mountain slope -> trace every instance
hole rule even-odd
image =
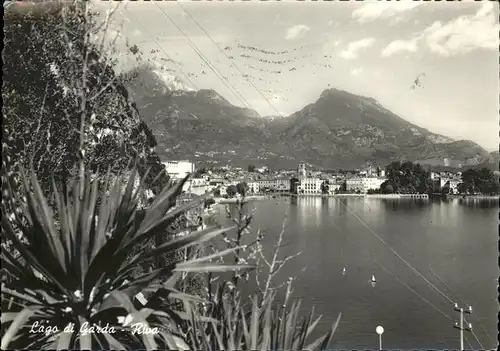
[[[368,162],[384,165],[395,160],[410,160],[433,165],[455,165],[478,164],[491,161],[491,155],[479,145],[469,141],[456,141],[412,124],[385,108],[374,99],[335,89],[325,90],[316,102],[310,104],[286,118],[262,118],[255,111],[234,106],[213,90],[188,91],[176,89],[183,84],[177,82],[175,88],[170,85],[174,78],[159,74],[149,67],[142,67],[130,81],[129,88],[140,110],[142,118],[152,130],[158,142],[157,152],[164,158],[188,158],[199,162],[214,163],[231,161],[242,166],[252,163],[281,167],[296,167],[297,163],[304,161],[321,167],[349,168],[358,167]]]
[[[430,164],[443,164],[445,157],[450,164],[478,164],[491,157],[486,151],[478,145],[469,141],[454,141],[449,138],[432,133],[425,129],[408,122],[385,108],[374,99],[351,94],[337,89],[330,89],[323,92],[318,100],[289,117],[289,124],[279,137],[283,143],[293,140],[289,145],[296,158],[300,158],[310,154],[312,148],[329,164],[357,164],[367,162],[386,163],[394,160],[405,159]]]

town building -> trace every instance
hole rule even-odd
[[[186,181],[186,182],[183,186],[182,190],[186,192],[186,193],[190,193],[201,196],[210,190],[208,181],[204,178],[193,178]]]
[[[260,189],[259,184],[260,183],[256,181],[252,181],[247,183],[249,190],[251,193],[255,194],[259,193]]]
[[[380,189],[380,186],[386,181],[386,177],[354,177],[346,179],[346,190],[349,192],[354,192],[365,193],[369,190],[375,190]]]
[[[282,178],[267,178],[256,180],[258,184],[259,191],[265,191],[266,189],[269,191],[276,192],[274,191],[283,192],[289,192],[291,188],[291,183],[290,178],[280,177]]]
[[[184,178],[189,174],[195,172],[195,166],[193,162],[187,161],[166,161],[161,163],[165,164],[166,173],[173,179],[180,179]]]
[[[346,179],[346,191],[351,192],[362,192],[364,188],[364,186],[363,179],[360,177],[354,177]]]
[[[367,192],[369,190],[375,190],[380,189],[381,185],[386,181],[386,177],[364,177],[363,180],[363,192]]]
[[[222,177],[216,176],[211,176],[209,179],[209,185],[212,186],[218,186],[223,184],[224,183],[224,179]]]
[[[330,182],[328,185],[328,191],[329,195],[333,195],[335,194],[341,189],[342,185],[342,184],[334,182]]]
[[[460,184],[461,180],[457,178],[441,177],[439,180],[439,189],[441,190],[448,184],[450,189],[450,193],[455,194],[459,193],[458,192],[458,184]]]
[[[304,163],[300,163],[298,166],[297,172],[299,180],[302,178],[306,178],[307,176],[306,164]]]
[[[303,178],[299,178],[299,184],[297,188],[297,192],[300,196],[300,194],[307,195],[315,195],[322,194],[321,185],[324,181],[320,179],[315,177],[305,177]]]

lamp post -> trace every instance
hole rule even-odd
[[[379,336],[379,350],[382,350],[382,335],[384,332],[384,328],[381,326],[377,326],[376,331],[376,332]]]

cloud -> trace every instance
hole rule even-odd
[[[142,33],[141,32],[139,29],[135,29],[132,33],[132,36],[137,37],[141,36]]]
[[[417,52],[418,48],[418,41],[421,37],[416,37],[409,40],[395,40],[390,43],[382,50],[381,55],[383,57],[388,57],[399,53],[408,52],[413,53]]]
[[[423,2],[407,1],[403,1],[399,2],[379,2],[366,4],[361,6],[360,8],[353,11],[352,16],[357,22],[362,23],[373,20],[380,19],[380,18],[385,19],[398,15],[411,10],[421,5]]]
[[[287,40],[293,40],[303,35],[311,29],[307,26],[302,24],[300,24],[289,28],[288,29],[286,33],[285,38]]]
[[[372,46],[375,42],[375,38],[366,38],[360,40],[349,43],[346,49],[340,52],[339,56],[347,60],[354,59],[358,57],[359,52],[367,48]]]
[[[497,50],[499,45],[499,37],[498,39],[499,26],[494,9],[494,5],[490,2],[483,2],[475,14],[471,15],[463,15],[445,23],[437,21],[416,35],[412,39],[406,40],[395,40],[388,44],[381,52],[381,57],[388,57],[399,53],[408,52],[413,53],[417,52],[421,44],[426,45],[432,53],[445,57],[469,53],[474,50],[480,49],[487,50]]]
[[[363,68],[359,67],[357,68],[355,68],[350,70],[350,74],[353,76],[357,76],[363,72]]]
[[[477,49],[494,50],[498,50],[499,42],[498,31],[499,33],[498,15],[495,15],[494,6],[492,2],[483,2],[475,15],[464,15],[459,17],[444,24],[438,21],[434,23],[423,31],[422,34],[430,51],[441,56],[450,56],[464,54]]]

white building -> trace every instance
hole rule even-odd
[[[254,194],[255,194],[259,193],[260,187],[259,188],[259,183],[255,181],[252,181],[247,183],[249,188],[249,191]]]
[[[329,194],[332,195],[336,193],[336,192],[340,190],[342,185],[338,183],[332,182],[331,181],[328,185]]]
[[[363,178],[359,177],[354,177],[346,179],[346,190],[352,192],[363,192],[364,186]]]
[[[183,186],[183,191],[201,196],[202,195],[209,191],[209,184],[207,180],[203,178],[192,178],[187,181]]]
[[[310,178],[305,177],[307,178],[301,178],[297,190],[298,194],[310,195],[321,194],[322,194],[321,187],[322,182],[324,181],[318,178]]]
[[[267,188],[271,191],[281,191],[283,192],[290,191],[290,186],[291,182],[289,178],[268,178],[264,179],[261,179],[257,180],[259,190]]]
[[[348,191],[364,193],[371,189],[374,190],[379,189],[382,184],[386,181],[386,177],[354,177],[346,180],[346,190]]]
[[[453,178],[441,177],[439,181],[440,181],[440,188],[438,189],[443,189],[444,186],[445,188],[446,183],[449,182],[450,192],[453,194],[457,194],[458,192],[458,184],[460,184],[461,180],[459,179]]]
[[[386,181],[386,177],[364,177],[363,179],[362,177],[363,183],[364,192],[366,192],[371,189],[371,190],[375,190],[380,189],[380,186]]]
[[[181,179],[185,177],[189,174],[194,172],[195,170],[195,166],[193,162],[187,161],[164,161],[166,162],[161,162],[165,165],[166,171],[166,173],[174,179]]]

